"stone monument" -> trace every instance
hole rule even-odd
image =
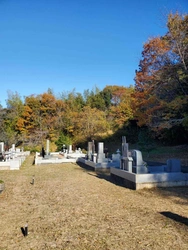
[[[127,171],[132,172],[132,166],[133,158],[129,156],[128,145],[128,143],[126,143],[126,137],[124,136],[122,136],[122,151],[121,164],[120,168]]]

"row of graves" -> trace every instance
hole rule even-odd
[[[36,152],[35,157],[35,165],[48,164],[68,163],[76,163],[79,157],[85,157],[85,154],[83,154],[80,148],[79,148],[74,151],[72,149],[72,145],[67,145],[69,146],[63,145],[61,151],[59,152],[50,152],[50,141],[48,140],[46,140],[46,147],[42,147],[41,152]]]
[[[181,170],[181,163],[179,159],[168,159],[165,165],[153,166],[149,166],[144,160],[143,162],[142,152],[136,149],[130,150],[125,136],[122,136],[122,149],[120,152],[119,148],[116,153],[112,155],[111,159],[107,158],[107,155],[104,149],[104,143],[99,141],[98,146],[98,153],[95,152],[95,141],[88,142],[88,149],[87,154],[85,158],[80,158],[77,160],[92,168],[96,171],[109,171],[112,178],[121,183],[124,186],[136,190],[144,188],[160,187],[179,186],[188,186],[188,173],[183,173]]]
[[[30,151],[24,151],[23,148],[16,148],[14,143],[9,150],[5,150],[4,143],[5,142],[0,142],[0,170],[19,170],[20,168],[20,167],[25,160],[28,155],[30,155]]]

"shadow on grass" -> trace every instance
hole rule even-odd
[[[155,188],[155,192],[164,197],[177,197],[182,199],[180,200],[181,199],[176,200],[175,198],[174,202],[181,205],[188,205],[188,186],[182,186],[180,187],[163,187]],[[83,163],[79,162],[77,162],[77,166],[78,165],[83,169],[89,173],[91,175],[98,178],[103,179],[110,182],[114,184],[125,188],[133,189],[135,188],[131,188],[131,186],[127,184],[126,186],[123,178],[113,177],[108,173],[95,171],[95,168],[87,165]],[[155,163],[152,163],[155,165],[156,161]],[[93,175],[92,173],[93,171]]]
[[[91,171],[95,172],[95,169],[92,167],[81,162],[77,162],[76,164],[86,171],[90,172]]]
[[[163,211],[165,212],[160,212],[160,214],[175,221],[183,224],[187,226],[188,226],[188,218],[185,217],[174,213],[167,211]]]
[[[118,186],[120,186],[126,188],[127,188],[124,183],[123,179],[119,178],[112,178],[112,175],[111,177],[110,172],[94,171],[96,170],[92,167],[80,162],[77,162],[77,166],[78,164],[83,170],[88,172],[88,174],[97,178],[106,180],[107,181]]]

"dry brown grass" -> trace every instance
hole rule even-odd
[[[0,250],[10,249],[22,250],[35,249],[60,249],[69,250],[79,249],[95,250],[99,249],[120,250],[140,249],[144,250],[165,249],[188,249],[188,188],[172,188],[135,191],[116,185],[110,181],[110,179],[97,176],[94,172],[84,169],[75,164],[44,165],[36,166],[32,165],[33,158],[29,157],[24,164],[20,171],[0,171],[0,179],[4,180],[6,188],[0,195]],[[25,238],[20,230],[28,222],[29,235]],[[35,184],[31,185],[32,175],[35,175]],[[168,212],[167,217],[161,214],[161,212]]]

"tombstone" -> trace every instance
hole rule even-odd
[[[72,145],[68,145],[68,152],[69,154],[72,153]]]
[[[168,172],[181,172],[181,163],[179,159],[168,159],[167,162],[167,166],[165,167],[165,171]]]
[[[88,160],[92,160],[92,142],[88,142],[87,156]]]
[[[126,143],[126,137],[124,136],[122,136],[122,157],[128,157],[128,143]]]
[[[92,141],[92,161],[96,163],[97,159],[97,154],[95,152],[95,143],[93,139]]]
[[[49,150],[50,147],[50,143],[48,139],[47,138],[46,145],[46,155],[49,155],[50,149]]]
[[[127,171],[132,172],[132,164],[133,160],[132,157],[129,156],[128,145],[128,143],[126,143],[126,137],[124,136],[122,136],[122,151],[121,164],[120,168]]]
[[[4,142],[0,142],[0,161],[3,161],[4,159]]]
[[[15,144],[12,144],[12,149],[11,147],[12,150],[10,151],[15,152]]]
[[[146,164],[143,160],[141,151],[137,150],[132,150],[131,153],[131,155],[133,159],[133,173],[140,174],[148,173],[148,167],[147,169]]]
[[[102,142],[98,142],[98,148],[97,159],[97,163],[101,163],[105,161],[104,145],[104,143]]]
[[[131,153],[133,160],[133,166],[139,166],[143,165],[144,161],[143,160],[141,151],[137,150],[132,150]]]
[[[96,153],[95,152],[95,143],[93,139],[92,141],[92,154]]]
[[[4,151],[4,142],[0,142],[0,153],[3,153]]]

